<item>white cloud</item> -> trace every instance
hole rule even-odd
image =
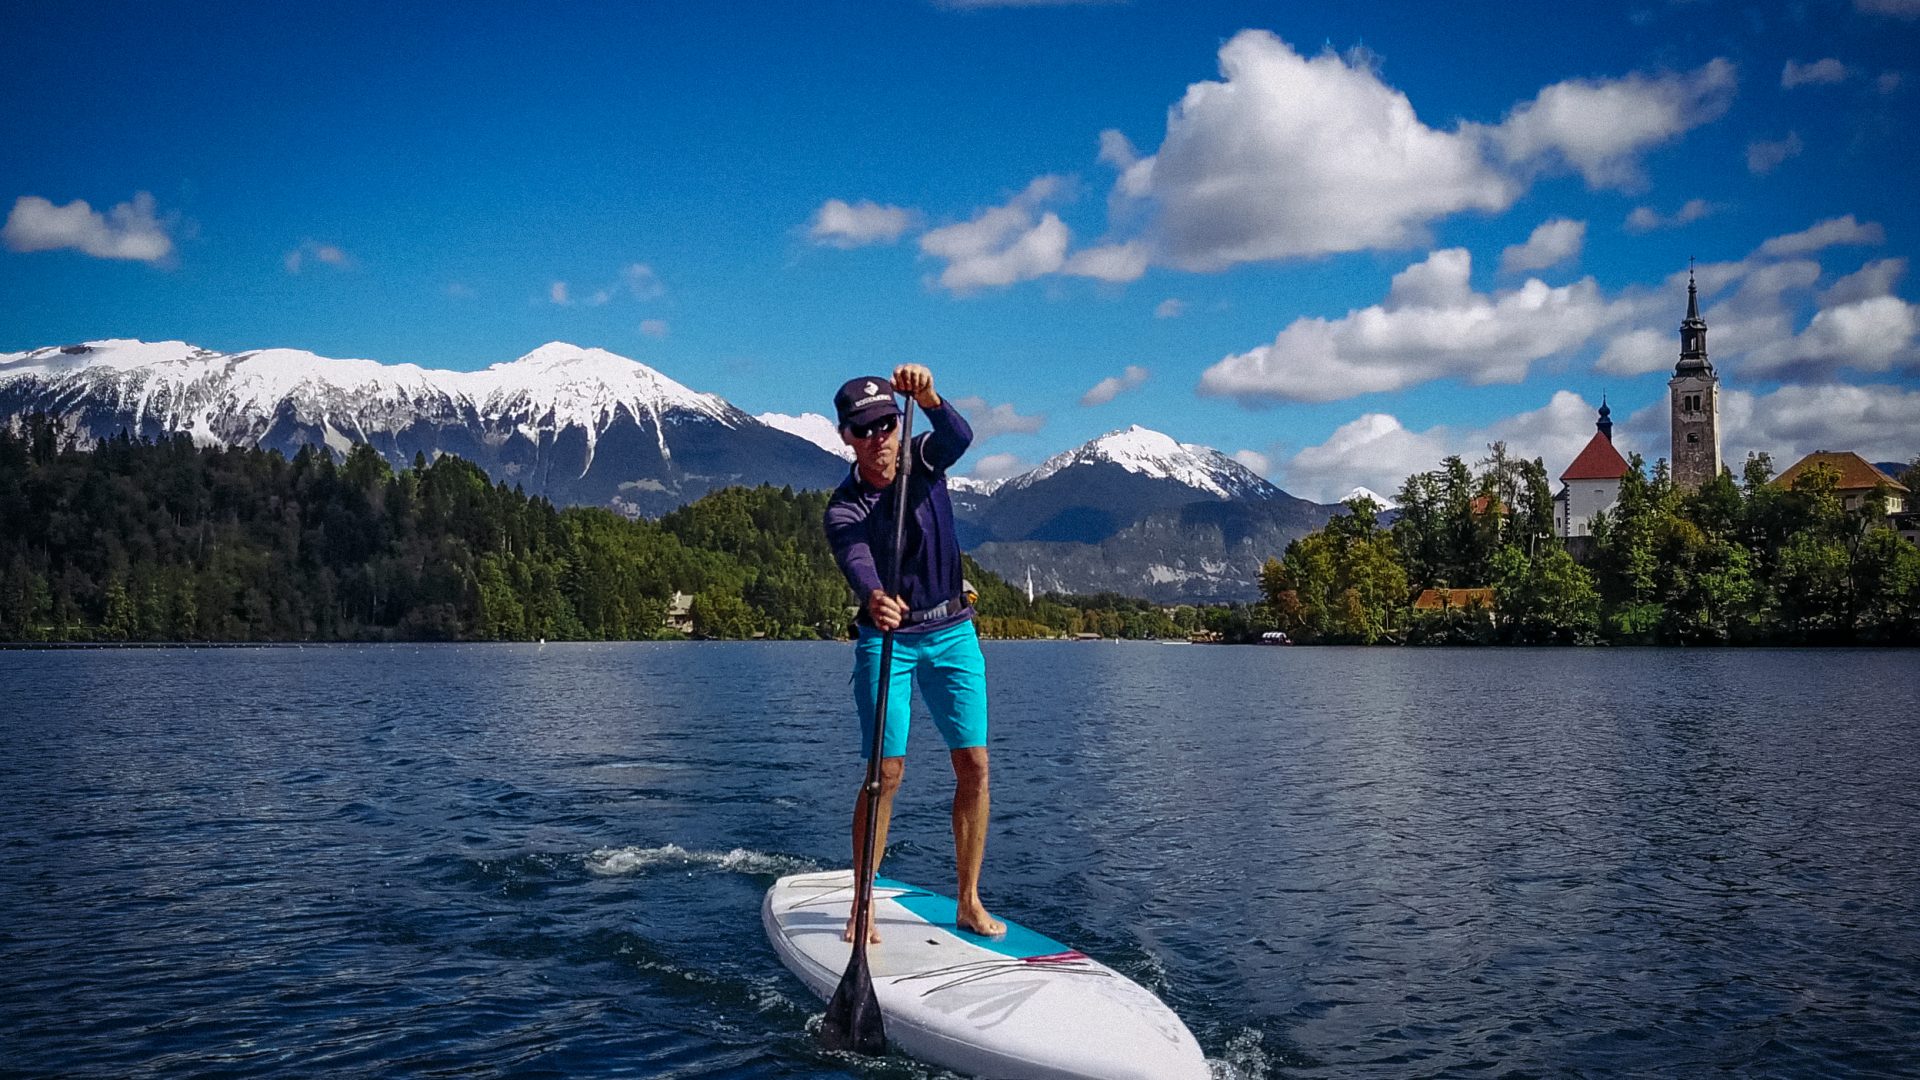
[[[1678,350],[1677,335],[1670,331],[1642,327],[1613,337],[1595,363],[1595,370],[1602,373],[1629,376],[1664,370],[1672,367],[1677,360]]]
[[[1464,249],[1439,250],[1395,277],[1387,301],[1334,320],[1303,316],[1282,330],[1273,343],[1221,360],[1204,372],[1197,391],[1204,395],[1233,397],[1249,407],[1283,400],[1321,402],[1404,388],[1437,379],[1456,378],[1475,384],[1522,381],[1535,361],[1576,348],[1632,314],[1631,308],[1607,301],[1591,277],[1555,289],[1534,278],[1514,289],[1493,294],[1474,293],[1470,285],[1471,255]]]
[[[1294,495],[1326,503],[1361,485],[1392,498],[1409,475],[1436,469],[1447,455],[1460,455],[1471,467],[1495,441],[1506,441],[1510,453],[1525,459],[1541,458],[1557,488],[1557,477],[1594,435],[1597,406],[1571,391],[1560,390],[1542,408],[1503,418],[1481,428],[1456,428],[1441,424],[1418,432],[1407,429],[1394,415],[1369,412],[1338,428],[1323,443],[1300,450],[1282,465],[1280,485]]]
[[[1884,231],[1875,223],[1860,223],[1849,216],[1825,221],[1803,231],[1768,239],[1743,261],[1701,265],[1697,270],[1702,313],[1710,329],[1710,345],[1717,366],[1732,366],[1741,376],[1824,380],[1843,367],[1872,373],[1920,366],[1920,308],[1893,294],[1907,267],[1904,257],[1873,260],[1816,292],[1824,271],[1811,255],[1838,245],[1880,242]],[[1596,371],[1629,376],[1664,370],[1678,355],[1671,317],[1688,281],[1685,272],[1676,272],[1655,289],[1629,289],[1616,298],[1619,308],[1632,313],[1596,360]],[[1810,302],[1815,314],[1800,327],[1799,323]]]
[[[18,197],[0,234],[9,249],[19,252],[73,249],[98,258],[166,264],[175,252],[172,238],[156,215],[156,202],[151,194],[141,191],[129,202],[118,204],[103,214],[94,210],[87,201],[78,199],[61,206],[39,196]]]
[[[1002,435],[1038,432],[1045,424],[1045,416],[1021,416],[1010,402],[990,406],[983,398],[971,396],[954,399],[954,405],[966,419],[973,432],[977,443]]]
[[[1017,455],[1010,453],[997,453],[985,455],[975,460],[970,476],[976,480],[987,482],[1004,480],[1030,470],[1032,466],[1020,459]]]
[[[892,244],[916,224],[918,216],[914,210],[864,200],[852,205],[839,199],[828,199],[816,212],[806,234],[814,244],[849,249],[874,244]]]
[[[1069,257],[1062,268],[1063,273],[1111,282],[1130,282],[1144,276],[1149,260],[1149,252],[1145,245],[1138,242],[1127,242],[1082,250]]]
[[[1878,297],[1892,295],[1896,284],[1905,274],[1908,262],[1904,257],[1881,259],[1868,263],[1859,270],[1843,277],[1822,292],[1817,299],[1822,306],[1836,306],[1850,304]]]
[[[1871,460],[1907,460],[1916,453],[1913,442],[1920,429],[1920,390],[1899,386],[1789,385],[1761,397],[1734,392],[1738,424],[1726,426],[1726,443],[1738,452],[1735,462],[1744,460],[1747,448],[1771,452],[1777,470],[1783,470],[1805,454],[1821,450],[1852,450]]]
[[[1883,95],[1889,95],[1898,90],[1903,83],[1903,76],[1900,72],[1889,71],[1881,74],[1876,80],[1875,86],[1878,92]]]
[[[1235,35],[1218,53],[1222,81],[1194,83],[1170,113],[1166,137],[1156,157],[1137,162],[1123,173],[1120,184],[1130,194],[1150,197],[1159,207],[1154,229],[1164,257],[1175,266],[1215,271],[1242,262],[1414,245],[1424,240],[1428,222],[1466,209],[1503,211],[1518,194],[1519,185],[1487,163],[1477,136],[1433,130],[1420,121],[1406,95],[1382,82],[1372,67],[1328,52],[1306,59],[1269,32],[1250,30]]]
[[[1582,249],[1588,223],[1562,218],[1555,218],[1543,223],[1534,229],[1525,244],[1509,246],[1502,251],[1501,270],[1506,273],[1523,272],[1546,269],[1578,257]]]
[[[1886,15],[1899,18],[1920,18],[1920,0],[1854,0],[1855,9],[1865,13]]]
[[[1460,123],[1448,131],[1423,124],[1406,94],[1382,81],[1376,58],[1365,53],[1302,55],[1271,33],[1250,29],[1234,36],[1219,51],[1220,80],[1195,83],[1169,113],[1166,135],[1157,153],[1142,159],[1118,132],[1103,132],[1101,159],[1120,170],[1109,213],[1129,201],[1151,209],[1146,231],[1156,262],[1196,271],[1217,271],[1243,262],[1310,257],[1341,252],[1412,247],[1427,241],[1432,222],[1465,211],[1504,212],[1542,172],[1576,170],[1594,187],[1632,187],[1641,183],[1639,160],[1646,152],[1724,114],[1735,94],[1735,66],[1719,58],[1691,72],[1562,82],[1513,107],[1499,124]]]
[[[1265,476],[1272,467],[1272,460],[1267,454],[1249,449],[1241,449],[1234,452],[1230,455],[1233,459],[1259,475]]]
[[[1144,384],[1149,378],[1148,368],[1137,365],[1127,365],[1120,376],[1111,376],[1101,380],[1082,395],[1079,403],[1083,406],[1094,406],[1108,403],[1121,393],[1134,389]]]
[[[1508,163],[1519,166],[1567,166],[1580,173],[1591,187],[1636,187],[1643,183],[1637,158],[1649,150],[1722,115],[1732,102],[1737,82],[1734,65],[1717,58],[1693,72],[1652,77],[1636,73],[1615,80],[1570,80],[1546,87],[1531,101],[1517,106],[1498,127],[1486,130]]]
[[[654,270],[645,263],[633,263],[622,269],[617,281],[595,288],[583,295],[576,295],[567,281],[557,279],[549,286],[548,297],[551,303],[560,306],[600,307],[610,303],[624,292],[637,300],[645,301],[659,298],[666,293],[665,287]]]
[[[1920,366],[1920,354],[1914,346],[1920,331],[1920,307],[1892,295],[1881,295],[1821,308],[1800,333],[1770,342],[1749,352],[1743,359],[1742,371],[1753,374],[1800,373],[1823,373],[1839,366],[1870,372],[1883,372],[1896,367]]]
[[[621,272],[621,282],[637,300],[649,300],[658,298],[666,293],[665,287],[654,270],[645,263],[632,263]]]
[[[922,252],[948,262],[938,279],[940,285],[954,292],[965,292],[984,287],[1002,286],[1056,272],[1064,266],[1070,234],[1063,222],[1051,211],[1039,213],[1044,203],[1060,194],[1065,182],[1057,176],[1041,176],[1005,205],[984,210],[968,221],[928,231],[919,238]]]
[[[1154,310],[1154,316],[1159,319],[1166,319],[1177,318],[1184,314],[1186,307],[1186,302],[1177,298],[1167,298],[1159,303]]]
[[[1757,141],[1750,143],[1747,149],[1747,164],[1750,172],[1756,175],[1764,175],[1771,172],[1787,160],[1800,154],[1805,147],[1797,132],[1790,132],[1785,138],[1777,141]]]
[[[1785,64],[1781,79],[1781,87],[1789,89],[1804,85],[1834,84],[1844,81],[1849,73],[1846,66],[1836,58],[1825,58],[1806,64],[1801,64],[1789,59]]]
[[[1697,198],[1688,201],[1669,217],[1663,217],[1649,206],[1636,207],[1627,217],[1625,226],[1629,232],[1641,233],[1663,228],[1670,228],[1682,226],[1705,217],[1714,209],[1706,200]]]
[[[669,330],[668,322],[662,319],[653,318],[644,320],[640,323],[638,328],[641,334],[651,338],[662,339],[668,336]]]
[[[607,304],[613,298],[613,290],[609,288],[596,289],[583,296],[576,296],[567,281],[557,280],[549,285],[548,296],[551,303],[557,306],[574,306],[597,307]]]
[[[1824,220],[1806,230],[1769,239],[1758,248],[1758,255],[1777,257],[1814,253],[1828,247],[1847,245],[1870,245],[1884,243],[1884,229],[1876,222],[1859,223],[1851,213],[1842,217]]]
[[[288,252],[283,259],[283,264],[289,273],[297,274],[301,272],[309,259],[324,265],[339,269],[348,269],[352,264],[351,258],[339,246],[311,241],[305,241],[298,247]]]
[[[1736,387],[1722,389],[1720,420],[1723,464],[1739,476],[1744,460],[1753,452],[1769,453],[1776,475],[1806,455],[1818,451],[1853,451],[1872,461],[1910,459],[1914,454],[1915,433],[1920,431],[1920,390],[1895,385],[1790,384],[1763,395]],[[1670,457],[1669,403],[1663,396],[1632,414],[1616,432],[1617,439],[1623,431],[1650,464],[1657,458]]]
[[[1121,132],[1116,129],[1105,129],[1099,135],[1100,149],[1097,160],[1110,165],[1118,171],[1124,173],[1139,160],[1139,154],[1129,139]]]

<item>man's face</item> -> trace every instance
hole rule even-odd
[[[840,433],[843,441],[854,449],[859,466],[871,470],[885,471],[892,466],[898,447],[898,416],[887,416],[865,424],[841,426]]]

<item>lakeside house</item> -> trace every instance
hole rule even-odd
[[[1411,605],[1415,613],[1445,613],[1451,610],[1482,611],[1492,620],[1495,612],[1495,600],[1493,588],[1487,587],[1463,587],[1459,588],[1434,587],[1424,589]]]
[[[1907,498],[1911,493],[1904,485],[1854,452],[1818,451],[1807,455],[1790,467],[1772,482],[1775,486],[1789,490],[1793,489],[1801,476],[1816,466],[1826,466],[1839,475],[1834,490],[1844,509],[1851,511],[1863,508],[1868,496],[1884,486],[1886,492],[1886,508],[1889,517],[1904,516]]]
[[[694,623],[691,612],[693,598],[691,594],[676,591],[671,594],[665,620],[666,626],[685,634],[691,635],[694,630]]]

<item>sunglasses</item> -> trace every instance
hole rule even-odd
[[[891,434],[898,426],[897,418],[889,416],[868,424],[853,424],[847,425],[847,432],[855,439],[863,440],[882,435]]]

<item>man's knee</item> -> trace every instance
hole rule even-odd
[[[882,759],[880,773],[881,789],[883,796],[891,796],[900,788],[904,775],[905,757],[886,757]]]
[[[983,746],[975,746],[952,751],[951,757],[957,782],[963,786],[986,786],[989,779],[989,758],[987,748]]]

